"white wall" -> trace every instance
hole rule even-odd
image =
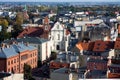
[[[65,30],[66,31],[63,25],[58,22],[57,23],[56,22],[54,26],[51,30],[51,39],[52,49],[53,51],[57,51],[57,45],[59,45],[60,50],[65,50],[66,51],[67,50],[66,46],[68,46],[68,41],[66,44],[65,41],[66,43],[65,38],[66,37],[68,36],[65,34]],[[58,28],[58,26],[59,26],[59,27]]]
[[[113,57],[111,56],[115,56],[115,50],[114,49],[110,51],[108,57],[110,59]]]
[[[41,59],[42,61],[46,60],[46,49],[47,51],[48,59],[50,57],[51,53],[51,48],[50,41],[48,41],[41,44]],[[47,47],[46,48],[46,46],[47,46]]]
[[[7,77],[6,77],[2,80],[24,80],[24,75],[22,74],[12,74],[11,76]]]

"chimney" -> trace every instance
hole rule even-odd
[[[1,46],[1,48],[5,48],[5,43],[2,43]]]
[[[29,46],[29,42],[26,42],[25,45],[28,46]]]

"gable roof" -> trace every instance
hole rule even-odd
[[[59,22],[56,22],[52,28],[51,30],[57,30],[55,29],[60,30],[64,30],[64,26]],[[55,28],[58,26],[56,25],[59,25],[59,29]]]
[[[98,40],[94,42],[96,43],[95,44],[93,50],[93,51],[98,52],[109,51],[107,50],[113,49],[114,45],[114,43],[110,41],[106,41]]]
[[[29,50],[29,51],[37,49],[37,48],[34,47],[29,45],[26,45],[22,43],[17,43],[19,44],[13,44],[8,46],[10,47],[1,47],[0,52],[0,58],[7,58],[15,56],[19,54],[19,52],[21,52]]]
[[[1,48],[0,51],[0,58],[8,58],[14,56],[16,56],[18,54],[13,47],[13,46],[8,47],[10,48]]]
[[[48,36],[49,32],[45,31],[44,31],[43,27],[29,27],[25,29],[24,28],[23,32],[22,32],[16,37],[21,38],[22,38],[26,36],[31,37],[39,37],[48,38]]]

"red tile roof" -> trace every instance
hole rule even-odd
[[[114,42],[110,41],[106,41],[98,40],[94,42],[80,42],[76,44],[76,47],[81,50],[85,50],[97,52],[101,52],[109,50],[114,48]],[[119,41],[119,43],[120,43],[120,42]]]
[[[114,49],[120,49],[120,38],[117,38],[115,42]]]
[[[76,44],[76,47],[81,50],[92,50],[94,45],[94,42],[80,42]]]
[[[50,65],[50,69],[56,69],[63,68],[64,67],[69,68],[70,64],[68,63],[56,62],[51,62]]]
[[[111,41],[107,41],[97,40],[96,42],[95,40],[95,44],[93,50],[93,51],[98,52],[102,52],[110,49],[113,48],[114,44],[113,46]]]
[[[16,37],[21,38],[26,36],[33,37],[37,37],[48,38],[48,36],[49,32],[45,31],[44,31],[43,27],[29,27],[25,29],[24,28],[23,32],[22,32]]]
[[[70,33],[70,32],[67,28],[66,30],[66,35],[69,35]]]
[[[120,78],[120,73],[108,73],[108,78]]]

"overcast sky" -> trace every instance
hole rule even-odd
[[[0,0],[0,2],[9,2],[7,1],[12,2],[120,2],[120,0]]]

